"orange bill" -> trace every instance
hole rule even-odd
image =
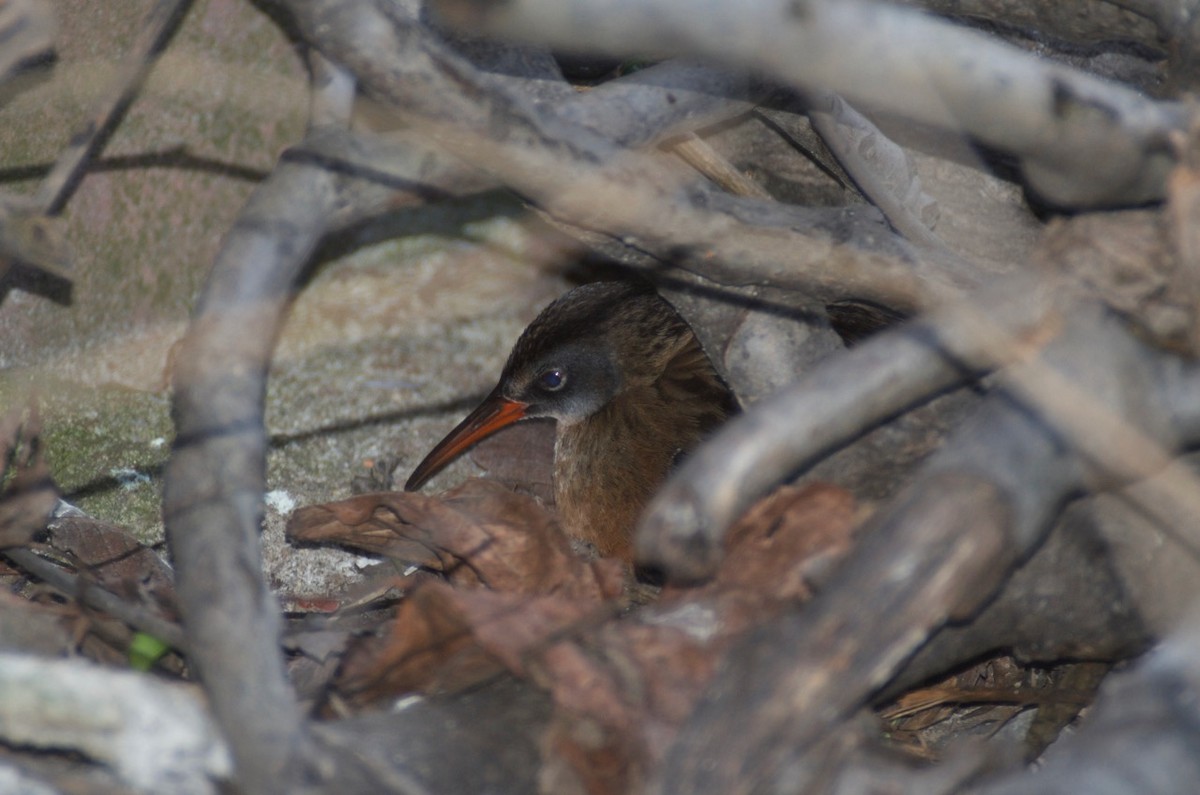
[[[470,414],[441,441],[435,447],[415,469],[405,485],[405,491],[414,491],[418,489],[440,470],[472,445],[499,430],[516,422],[524,417],[528,404],[506,399],[494,392]]]

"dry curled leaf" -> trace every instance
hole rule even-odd
[[[825,485],[783,488],[754,508],[730,533],[726,559],[716,578],[703,588],[665,590],[660,601],[623,615],[614,599],[620,591],[620,578],[596,576],[603,561],[588,563],[573,555],[556,523],[529,499],[477,480],[435,499],[416,495],[370,495],[300,515],[291,529],[294,538],[331,539],[353,544],[354,534],[365,534],[373,545],[394,535],[429,549],[427,562],[447,572],[447,582],[427,582],[411,592],[383,633],[360,640],[345,657],[332,691],[342,705],[358,708],[407,693],[456,692],[504,672],[536,682],[552,695],[557,711],[545,741],[550,751],[542,782],[546,791],[624,792],[635,789],[662,756],[711,680],[722,657],[740,635],[783,610],[794,608],[811,594],[811,578],[848,550],[857,516],[853,498],[845,490]],[[472,572],[459,577],[455,564]]]
[[[617,562],[604,560],[586,561],[576,555],[553,514],[532,497],[512,492],[500,484],[474,478],[436,498],[414,493],[383,493],[363,495],[348,500],[300,509],[288,520],[287,535],[292,542],[332,543],[380,554],[444,573],[449,582],[517,593],[555,593],[568,598],[603,599],[620,592],[623,575]]]
[[[408,493],[367,494],[340,502],[301,509],[293,514],[286,531],[293,541],[336,543],[386,555],[442,573],[446,582],[430,581],[414,589],[398,608],[398,613],[382,634],[362,639],[347,653],[333,689],[342,702],[354,707],[410,692],[458,691],[504,668],[520,672],[522,653],[592,613],[609,614],[607,603],[623,593],[626,577],[622,564],[612,560],[586,560],[574,553],[555,516],[535,499],[488,480],[471,480],[437,497]]]
[[[344,703],[359,706],[407,693],[458,692],[506,669],[524,677],[526,658],[564,632],[612,615],[612,608],[599,601],[551,595],[536,595],[460,589],[441,582],[429,582],[416,589],[405,601],[383,635],[363,639],[348,652],[333,689]]]

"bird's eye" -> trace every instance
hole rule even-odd
[[[559,368],[553,368],[545,371],[540,374],[536,381],[537,386],[544,391],[553,392],[562,389],[566,382],[566,375],[565,371]]]

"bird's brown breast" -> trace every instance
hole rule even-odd
[[[733,409],[733,397],[721,381],[689,329],[667,347],[658,377],[646,384],[629,386],[593,416],[559,429],[555,453],[555,486],[557,506],[567,533],[593,544],[603,554],[631,560],[633,532],[643,508],[680,458],[725,419]]]

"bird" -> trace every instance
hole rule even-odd
[[[577,286],[547,306],[519,336],[492,392],[420,462],[405,485],[405,491],[416,491],[443,467],[475,443],[505,427],[522,420],[550,417],[556,421],[553,477],[556,509],[566,534],[590,545],[601,555],[633,562],[633,532],[643,507],[680,459],[737,410],[736,398],[710,362],[693,330],[671,305],[645,283],[605,281]]]

